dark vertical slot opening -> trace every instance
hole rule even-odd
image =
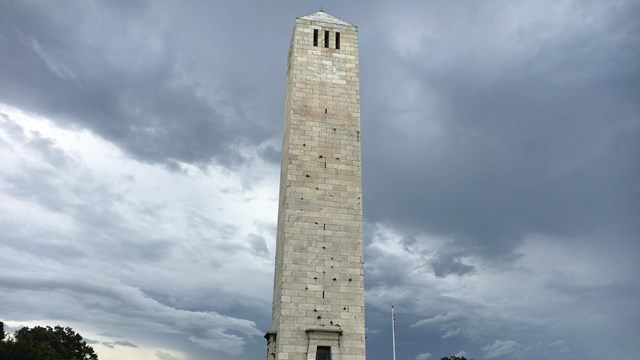
[[[325,108],[325,114],[327,114],[327,108]]]
[[[325,31],[324,34],[324,47],[327,48],[329,47],[329,31]]]
[[[318,46],[318,30],[316,29],[314,29],[313,40],[313,46]]]
[[[316,360],[331,360],[331,347],[329,346],[317,346],[316,355]]]
[[[336,32],[335,39],[335,44],[336,49],[340,49],[340,32]]]

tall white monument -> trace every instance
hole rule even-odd
[[[364,290],[363,271],[359,73],[357,27],[322,11],[296,19],[289,54],[286,88],[284,136],[283,140],[273,305],[272,330],[265,335],[268,343],[267,360],[365,360]]]

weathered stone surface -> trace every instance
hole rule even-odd
[[[290,46],[286,88],[284,137],[283,142],[274,291],[272,332],[267,333],[268,347],[267,360],[314,360],[317,346],[331,346],[332,360],[365,360],[361,176],[359,81],[357,27],[324,12],[318,12],[297,19]],[[314,30],[317,30],[317,46],[314,46]]]

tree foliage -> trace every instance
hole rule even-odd
[[[98,358],[92,347],[86,344],[81,335],[76,333],[69,327],[64,328],[59,326],[53,328],[48,326],[46,327],[37,326],[32,328],[24,327],[16,332],[13,336],[4,333],[4,324],[0,321],[0,359],[5,360],[97,360]]]
[[[446,357],[442,357],[441,360],[468,360],[466,357],[462,356],[450,356]],[[472,360],[472,359],[468,359],[470,360]]]

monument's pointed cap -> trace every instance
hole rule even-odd
[[[332,15],[326,12],[322,11],[318,11],[308,15],[300,17],[300,19],[329,23],[350,26],[355,26],[351,24]]]

